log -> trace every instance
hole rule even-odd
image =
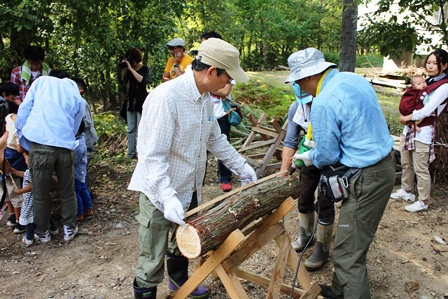
[[[223,199],[207,210],[200,209],[202,214],[195,214],[186,218],[186,226],[179,227],[176,231],[176,241],[179,249],[184,256],[191,259],[196,258],[210,250],[217,248],[226,238],[231,233],[237,229],[242,229],[252,222],[276,209],[289,197],[297,198],[300,191],[300,183],[297,176],[292,176],[286,177],[282,174],[272,176],[267,180],[262,180],[248,188],[245,185],[242,190]]]

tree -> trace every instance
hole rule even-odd
[[[387,56],[399,57],[404,51],[415,53],[417,45],[433,43],[434,47],[437,48],[448,43],[448,30],[446,20],[448,1],[442,0],[423,0],[419,1],[409,0],[402,0],[398,1],[388,0],[379,0],[376,12],[371,16],[365,16],[362,22],[364,29],[360,31],[361,40],[365,47],[376,46],[382,55]],[[442,39],[438,41],[432,41],[430,36],[425,36],[419,33],[420,27],[427,31],[441,35]],[[398,11],[393,10],[395,4]]]
[[[11,68],[24,62],[23,49],[30,44],[43,46],[47,54],[45,61],[53,68],[64,69],[71,75],[85,79],[89,86],[88,98],[102,101],[105,111],[110,104],[117,105],[119,96],[119,80],[121,72],[116,63],[121,59],[128,48],[139,47],[144,53],[144,62],[151,66],[150,84],[154,86],[159,84],[164,64],[168,54],[165,43],[176,28],[174,20],[183,11],[183,0],[151,2],[140,0],[125,1],[97,0],[75,0],[49,1],[21,0],[17,1],[5,0],[0,6],[0,58],[1,80],[8,80]]]
[[[105,110],[118,105],[123,92],[120,83],[122,71],[117,65],[129,47],[139,47],[144,55],[144,63],[150,67],[150,87],[158,85],[167,59],[170,55],[165,45],[166,41],[177,36],[186,39],[187,50],[199,46],[199,37],[203,31],[215,30],[221,33],[225,39],[239,49],[242,57],[242,66],[247,69],[271,69],[278,65],[285,65],[289,55],[295,51],[311,46],[316,47],[327,53],[338,52],[340,44],[342,3],[338,0],[231,0],[218,2],[211,0],[198,1],[188,0],[156,1],[132,0],[64,0],[58,1],[38,0],[3,0],[0,7],[0,80],[8,80],[12,68],[23,63],[23,49],[29,44],[43,46],[46,52],[46,61],[52,68],[65,69],[70,75],[83,78],[88,84],[87,97],[89,101],[100,101]]]
[[[356,32],[357,26],[358,8],[356,0],[344,0],[342,22],[342,27],[341,44],[340,51],[339,68],[341,71],[345,71],[354,72],[356,64]]]

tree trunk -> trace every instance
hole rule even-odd
[[[184,256],[188,258],[195,258],[219,246],[227,237],[231,233],[237,229],[241,229],[260,217],[265,215],[280,206],[282,202],[290,196],[296,198],[299,192],[300,186],[300,182],[296,176],[285,177],[280,174],[264,181],[262,180],[255,185],[228,197],[200,215],[193,215],[187,218],[185,227],[179,227],[176,232],[176,239],[178,247]]]
[[[445,112],[443,112],[438,116],[436,128],[435,145],[435,154],[436,158],[430,165],[430,172],[432,176],[432,182],[439,184],[446,184],[448,181],[448,111],[445,110]]]
[[[358,7],[355,0],[344,0],[343,11],[341,41],[339,63],[339,71],[345,71],[354,72],[356,64],[356,37],[357,23]]]

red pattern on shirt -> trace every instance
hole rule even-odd
[[[35,78],[31,78],[31,80],[29,84],[24,80],[22,78],[22,66],[18,66],[12,70],[10,77],[10,81],[14,83],[19,86],[19,97],[22,102],[25,98],[26,94],[34,80],[41,76],[41,74],[37,75],[37,77]]]

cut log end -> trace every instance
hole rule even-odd
[[[187,258],[192,259],[200,256],[202,248],[201,245],[201,241],[199,235],[194,227],[188,224],[185,226],[181,226],[177,228],[176,233],[176,239],[177,245],[182,254]]]

